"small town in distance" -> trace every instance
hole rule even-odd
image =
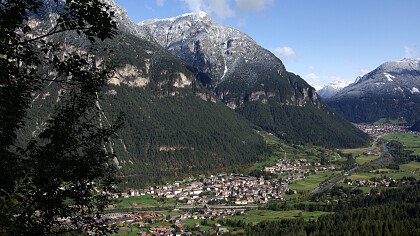
[[[382,159],[385,154],[380,144],[395,137],[413,145],[420,145],[420,132],[410,131],[407,127],[391,125],[355,125],[359,128],[376,139],[372,146],[367,148],[339,150],[329,156],[325,156],[325,149],[323,156],[311,154],[292,151],[288,154],[289,148],[279,146],[277,159],[272,160],[274,164],[264,163],[260,165],[249,174],[239,173],[220,173],[207,176],[201,175],[176,181],[163,185],[152,186],[144,189],[129,189],[125,192],[114,196],[117,203],[107,207],[109,212],[100,217],[109,228],[117,228],[123,232],[135,232],[140,235],[191,235],[212,233],[217,234],[226,234],[242,230],[241,227],[234,227],[226,222],[242,220],[246,222],[272,220],[276,217],[314,219],[329,212],[292,210],[279,212],[269,210],[272,203],[292,202],[297,203],[306,201],[316,194],[320,194],[320,188],[327,192],[334,187],[344,187],[359,191],[365,195],[373,194],[372,190],[408,185],[420,176],[420,163],[415,161],[406,164],[397,171],[386,169],[378,169],[353,171],[355,167],[362,169],[366,165]],[[264,133],[267,142],[274,146],[279,142],[272,134]],[[356,162],[351,169],[343,163],[347,162],[348,155],[352,155]],[[333,204],[334,198],[327,199],[320,204]],[[416,155],[420,154],[419,146],[414,146]]]

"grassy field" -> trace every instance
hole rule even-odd
[[[360,165],[363,165],[365,163],[379,158],[379,155],[362,155],[356,158],[356,163]]]
[[[289,188],[297,191],[300,193],[308,192],[318,187],[320,183],[321,183],[325,180],[331,178],[334,174],[334,172],[328,171],[327,172],[319,173],[312,175],[308,176],[304,179],[293,182],[289,184]]]
[[[250,223],[255,224],[264,221],[270,221],[283,219],[302,218],[308,220],[313,218],[315,219],[322,215],[326,214],[330,214],[326,212],[315,211],[313,212],[307,212],[299,210],[280,211],[260,210],[250,210],[252,211],[248,211],[245,215],[237,216],[233,216],[232,219],[245,221],[246,223]]]
[[[350,179],[354,180],[365,179],[369,179],[375,177],[389,177],[395,179],[400,179],[404,177],[415,177],[416,179],[420,179],[420,162],[416,162],[414,161],[409,163],[400,165],[400,166],[399,170],[384,169],[380,169],[374,170],[370,172],[359,173],[349,176]]]
[[[164,201],[163,202],[159,202],[151,196],[150,195],[146,195],[144,196],[140,196],[125,198],[116,204],[116,208],[119,209],[143,208],[153,207],[164,206],[174,206],[175,204],[174,200],[172,199],[164,199]]]
[[[137,233],[141,231],[140,230],[138,227],[133,227],[128,230],[119,230],[117,234],[113,234],[111,235],[124,236],[135,236],[139,234]]]
[[[354,174],[348,177],[349,179],[354,180],[367,180],[375,177],[379,177],[378,178],[382,176],[381,174],[370,173],[364,172],[366,173],[360,173]]]
[[[377,159],[380,157],[379,152],[380,151],[378,147],[366,147],[364,148],[347,149],[343,149],[342,152],[346,154],[352,154],[354,158],[355,156],[356,162],[357,164],[362,165],[367,162]],[[365,155],[364,153],[368,152],[371,151],[375,151],[379,154],[375,155]]]
[[[361,148],[347,149],[342,149],[342,152],[346,154],[353,154],[353,156],[362,155],[364,154],[362,153],[372,150],[376,149],[375,148],[369,147],[365,147]]]
[[[409,163],[400,165],[400,169],[396,171],[392,171],[391,173],[385,175],[395,179],[400,179],[404,177],[415,177],[416,179],[420,179],[420,162],[414,162],[414,161]]]
[[[414,154],[420,155],[420,136],[414,134],[402,133],[397,133],[393,134],[389,134],[382,137],[383,139],[388,141],[393,140],[395,140],[402,143],[407,149],[415,151],[414,152]]]

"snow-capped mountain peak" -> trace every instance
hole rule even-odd
[[[191,23],[199,23],[206,22],[210,23],[211,19],[206,12],[202,11],[198,12],[187,13],[174,17],[170,18],[156,19],[150,19],[142,21],[141,21],[137,24],[141,27],[144,27],[153,24],[173,24],[177,22],[184,21],[188,21]]]
[[[416,121],[420,118],[420,84],[420,58],[406,58],[398,61],[385,62],[377,68],[365,75],[356,82],[348,86],[329,99],[328,102],[331,106],[341,112],[350,120],[354,122],[374,122],[381,118],[387,118],[398,119],[402,117],[409,123]]]
[[[378,68],[379,70],[388,71],[393,71],[398,72],[404,70],[420,70],[420,58],[404,58],[404,59],[397,61],[393,61],[387,62],[383,64]]]
[[[262,63],[275,67],[279,73],[285,71],[283,64],[268,51],[259,46],[252,38],[236,29],[219,24],[211,19],[207,13],[203,12],[189,13],[170,18],[146,20],[139,23],[139,27],[149,30],[153,35],[155,40],[161,45],[188,64],[192,65],[208,75],[212,78],[212,84],[216,85],[225,80],[235,67],[247,62]]]
[[[353,82],[347,81],[334,81],[326,85],[321,89],[318,92],[319,96],[325,99],[327,99],[335,95],[336,94],[341,90],[351,84]]]

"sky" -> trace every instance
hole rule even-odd
[[[126,9],[130,18],[136,23],[145,19],[174,17],[183,13],[205,11],[218,23],[236,28],[253,38],[258,44],[271,51],[281,59],[288,70],[301,76],[314,87],[319,88],[325,84],[335,81],[353,81],[358,77],[374,69],[386,61],[394,61],[406,58],[420,57],[420,0],[116,0],[122,7]]]

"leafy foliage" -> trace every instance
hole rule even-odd
[[[2,46],[0,50],[0,174],[0,223],[1,233],[11,235],[31,234],[42,235],[56,234],[63,230],[57,223],[57,217],[68,217],[76,223],[85,218],[86,213],[92,214],[101,210],[109,202],[115,180],[115,168],[109,161],[115,156],[103,147],[115,133],[120,125],[105,127],[97,123],[99,111],[96,105],[103,83],[108,80],[109,70],[92,66],[92,59],[87,53],[69,52],[64,45],[51,39],[63,32],[74,31],[87,38],[88,42],[94,43],[97,38],[103,40],[114,35],[116,24],[112,19],[113,15],[108,5],[99,0],[71,1],[5,0],[0,3],[0,42]],[[63,93],[55,107],[55,111],[45,122],[45,127],[38,136],[23,145],[17,138],[19,131],[28,119],[27,112],[30,108],[32,95],[43,88],[47,82],[62,86]],[[53,25],[37,28],[32,28],[44,14],[54,14]]]

